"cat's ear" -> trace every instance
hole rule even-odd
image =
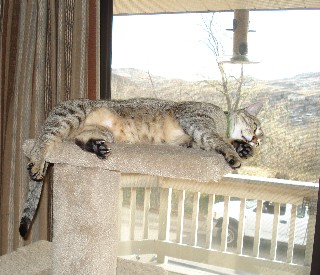
[[[258,112],[259,113],[263,106],[263,103],[261,102],[258,102],[254,103],[246,107],[245,110],[250,114],[254,116],[257,116]]]

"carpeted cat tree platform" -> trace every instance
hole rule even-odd
[[[160,272],[152,273],[149,269],[144,272],[142,266],[138,267],[129,261],[117,260],[118,234],[118,205],[121,174],[135,174],[202,181],[218,180],[231,170],[221,155],[214,152],[162,145],[158,146],[142,145],[112,144],[112,155],[106,160],[100,160],[95,155],[83,151],[73,143],[65,142],[57,146],[54,153],[46,160],[54,164],[53,206],[54,216],[52,254],[52,265],[51,269],[53,274],[166,274]],[[24,150],[27,156],[34,141],[30,140],[25,143]],[[133,272],[136,267],[139,271]],[[30,266],[34,265],[30,261]],[[25,272],[24,274],[34,274]]]

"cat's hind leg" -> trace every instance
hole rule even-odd
[[[42,181],[46,172],[47,166],[48,168],[48,163],[46,162],[46,158],[49,153],[53,150],[55,143],[55,141],[53,140],[46,142],[42,142],[38,140],[37,141],[34,146],[30,153],[30,160],[27,166],[27,169],[31,179],[35,181]]]
[[[75,138],[75,144],[85,151],[95,153],[99,158],[103,159],[107,158],[111,151],[109,144],[114,142],[114,138],[111,132],[107,128],[95,125],[85,125],[81,131]]]

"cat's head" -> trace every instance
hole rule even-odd
[[[229,138],[233,140],[241,140],[246,142],[253,146],[258,146],[260,143],[264,135],[262,130],[260,121],[256,117],[260,111],[263,105],[261,101],[256,103],[252,104],[245,108],[236,111],[230,115],[228,128],[229,134]]]

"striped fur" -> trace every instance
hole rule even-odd
[[[115,142],[159,144],[168,144],[200,148],[208,151],[213,150],[222,154],[230,166],[235,169],[240,167],[242,158],[250,156],[253,152],[253,148],[258,144],[262,134],[259,121],[255,117],[262,105],[252,105],[245,109],[240,110],[226,116],[222,109],[212,104],[196,102],[175,102],[152,99],[136,99],[117,101],[107,101],[101,100],[93,101],[85,99],[78,99],[61,103],[51,111],[32,150],[28,167],[31,179],[29,192],[22,216],[19,230],[21,235],[25,237],[36,210],[40,195],[47,164],[45,160],[57,143],[67,140],[72,140],[82,149],[96,154],[99,158],[104,159],[111,153],[111,144]],[[230,140],[227,136],[227,128],[229,124]]]

